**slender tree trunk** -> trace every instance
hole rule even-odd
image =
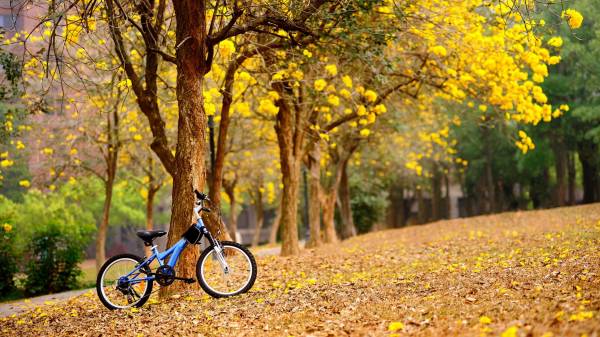
[[[567,157],[568,163],[568,201],[569,205],[575,205],[577,201],[576,200],[576,174],[575,159],[575,155],[573,152],[569,152]]]
[[[154,226],[153,222],[154,206],[154,202],[155,196],[159,189],[153,185],[153,180],[151,177],[149,184],[148,192],[146,200],[146,230],[153,230]],[[151,255],[150,247],[145,246],[145,256],[147,257]]]
[[[357,232],[353,219],[351,206],[350,191],[348,175],[347,170],[347,161],[342,168],[342,172],[339,189],[339,193],[340,209],[342,224],[342,238],[345,239],[356,236]]]
[[[419,224],[423,224],[427,221],[426,214],[425,204],[424,199],[422,193],[422,188],[417,187],[415,190],[415,195],[417,200],[418,208],[417,220]]]
[[[486,158],[485,166],[486,188],[487,195],[488,199],[488,203],[487,214],[494,213],[496,209],[496,192],[492,166],[493,162],[493,151],[491,142],[489,138],[490,129],[485,128],[481,131],[483,131],[483,137],[485,149],[485,160]]]
[[[280,226],[282,210],[281,202],[280,202],[277,207],[275,218],[271,227],[271,229],[269,239],[269,244],[272,245],[276,243],[277,235]]]
[[[305,247],[317,247],[322,244],[321,235],[321,210],[320,189],[321,185],[320,178],[321,174],[320,169],[321,152],[319,144],[317,142],[308,154],[309,178],[309,204],[308,208],[309,214],[309,223],[310,237]]]
[[[441,197],[442,193],[441,188],[441,173],[439,168],[437,164],[433,164],[433,176],[431,181],[432,183],[432,220],[435,221],[441,218],[440,214],[441,206]]]
[[[255,220],[256,218],[256,224],[255,231],[252,243],[252,246],[255,247],[260,243],[260,236],[263,225],[264,219],[264,213],[262,193],[258,187],[255,193],[255,198],[254,203],[256,215]]]
[[[230,211],[229,215],[228,222],[229,227],[228,228],[230,234],[233,240],[237,242],[237,204],[236,200],[235,191],[236,179],[230,183],[224,183],[224,188],[226,193],[229,198],[230,202]]]
[[[600,172],[599,167],[598,150],[598,146],[590,141],[586,141],[578,143],[578,148],[579,158],[582,166],[583,186],[583,203],[592,203],[598,201],[600,198],[598,187],[600,180],[599,174]]]
[[[558,140],[554,145],[553,148],[555,160],[556,178],[557,180],[555,192],[555,206],[563,206],[566,204],[567,196],[567,189],[568,153],[562,140]]]
[[[443,213],[444,218],[449,219],[451,218],[451,202],[450,183],[449,172],[446,172],[444,175],[445,193],[446,191],[445,198],[445,210],[444,215]]]
[[[106,237],[107,231],[109,224],[111,205],[114,183],[114,175],[109,175],[105,183],[105,198],[103,208],[103,215],[97,232],[96,245],[96,270],[99,271],[101,267],[104,263],[106,259],[106,253],[105,249],[106,241]]]

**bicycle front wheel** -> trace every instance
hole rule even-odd
[[[238,243],[232,242],[224,241],[221,242],[222,252],[218,253],[214,246],[208,249],[203,252],[198,260],[196,270],[197,278],[203,290],[213,297],[217,298],[233,296],[247,292],[254,284],[257,274],[257,268],[255,258],[248,249]]]

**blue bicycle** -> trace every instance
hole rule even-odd
[[[98,273],[96,285],[97,293],[102,303],[111,310],[142,306],[151,296],[154,281],[163,286],[170,286],[176,279],[188,283],[194,283],[195,279],[177,277],[174,268],[182,251],[190,244],[199,244],[202,237],[206,237],[210,246],[204,249],[197,262],[196,269],[196,277],[202,289],[215,298],[228,297],[247,292],[254,284],[257,274],[257,268],[255,258],[248,249],[238,243],[226,241],[221,242],[215,239],[204,225],[200,216],[201,212],[211,212],[203,205],[208,199],[205,194],[195,191],[196,197],[194,211],[198,216],[197,222],[188,229],[177,243],[163,252],[159,252],[153,240],[158,237],[164,236],[167,232],[158,230],[152,231],[138,231],[137,235],[143,240],[145,245],[151,247],[152,255],[146,259],[132,254],[123,254],[115,256],[107,260]],[[151,265],[156,259],[158,266],[153,272]],[[168,263],[164,261],[170,256]]]

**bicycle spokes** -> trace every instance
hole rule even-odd
[[[246,286],[252,274],[252,266],[250,260],[244,252],[237,247],[229,246],[223,246],[223,250],[220,252],[214,249],[206,256],[201,265],[201,271],[202,277],[208,287],[215,292],[222,295],[232,294],[238,292]]]

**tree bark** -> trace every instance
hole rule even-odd
[[[439,220],[441,217],[440,215],[442,194],[441,187],[441,173],[439,168],[437,164],[433,164],[433,176],[431,180],[432,184],[432,213],[431,211],[433,221]]]
[[[557,179],[555,191],[555,206],[565,206],[567,199],[567,185],[568,157],[568,153],[564,143],[562,139],[558,139],[555,143],[552,149],[553,149],[555,160],[556,179]]]
[[[281,217],[282,235],[282,245],[281,256],[297,255],[300,250],[298,236],[297,219],[299,183],[301,158],[302,136],[303,131],[300,126],[301,120],[301,116],[297,115],[295,117],[288,103],[286,102],[284,85],[280,82],[275,82],[272,87],[281,95],[276,103],[279,108],[277,115],[275,126],[279,148],[281,169],[283,188],[281,201],[282,207]]]
[[[444,175],[445,193],[446,191],[445,198],[445,211],[443,215],[444,218],[449,219],[451,218],[451,203],[450,182],[449,171],[447,171]]]
[[[567,158],[568,162],[567,166],[568,168],[568,205],[575,205],[577,201],[576,200],[576,176],[575,157],[574,153],[569,151]]]
[[[323,191],[322,203],[324,235],[324,243],[337,243],[339,240],[336,233],[334,215],[335,217],[335,207],[337,196],[337,192],[338,184],[329,189]]]
[[[255,192],[254,199],[254,203],[256,215],[255,220],[256,218],[256,223],[255,232],[253,237],[252,246],[255,247],[260,243],[260,236],[264,221],[264,215],[263,198],[262,193],[258,187]]]
[[[205,58],[207,54],[206,41],[205,2],[201,0],[173,0],[177,25],[176,29],[177,59],[177,84],[178,118],[177,141],[173,179],[172,202],[172,212],[167,245],[171,246],[177,242],[193,221],[194,188],[202,192],[205,182],[205,172],[204,159],[206,151],[206,137],[207,120],[203,105],[203,94],[202,87],[204,74],[206,70]],[[195,262],[199,256],[198,246],[190,245],[182,253],[175,269],[178,277],[191,278],[195,276]],[[219,228],[215,228],[213,224],[207,222],[207,227],[212,233],[216,233]],[[167,291],[161,291],[161,295],[166,295]]]
[[[148,192],[146,200],[146,230],[153,230],[154,226],[153,222],[154,206],[154,200],[156,194],[160,188],[160,186],[155,186],[153,183],[153,178],[154,177],[150,176],[150,180],[148,186]],[[147,257],[151,255],[150,247],[145,246],[145,253]]]
[[[269,239],[269,244],[271,245],[276,243],[277,235],[280,226],[282,210],[282,206],[281,202],[280,202],[277,207],[275,218],[271,227],[271,229]]]
[[[493,173],[493,166],[492,168],[493,160],[493,151],[490,138],[490,130],[484,127],[483,131],[483,138],[485,149],[485,167],[486,187],[486,191],[488,202],[488,206],[487,210],[486,210],[488,214],[494,213],[496,209],[496,192]]]
[[[229,198],[230,202],[230,211],[228,221],[228,230],[233,240],[237,242],[237,203],[235,193],[235,187],[238,181],[234,179],[230,182],[226,181],[223,182],[223,186],[225,191]]]
[[[598,184],[600,183],[599,174],[598,160],[597,156],[598,152],[598,146],[590,141],[581,141],[578,145],[579,158],[582,166],[583,184],[583,203],[592,203],[598,201],[600,197],[598,189]]]
[[[339,193],[340,209],[342,224],[342,239],[346,239],[357,235],[357,231],[353,219],[351,205],[350,193],[350,189],[347,168],[347,161],[342,168],[342,172],[339,189]]]
[[[321,174],[320,169],[321,152],[319,144],[317,142],[308,154],[309,180],[309,203],[308,207],[309,217],[309,222],[310,238],[305,246],[310,248],[322,245],[321,234],[321,215],[320,184],[321,186],[320,178]]]
[[[427,220],[427,215],[425,207],[425,202],[422,193],[422,188],[417,187],[415,190],[415,194],[417,201],[418,207],[417,220],[419,224],[424,224]]]
[[[106,168],[105,172],[106,176],[103,178],[105,190],[105,198],[103,208],[103,217],[98,229],[96,241],[96,270],[99,271],[106,259],[106,235],[109,224],[112,197],[113,193],[114,183],[116,177],[118,156],[121,145],[119,137],[119,113],[120,93],[119,91],[113,110],[106,115],[107,120],[106,129],[107,140],[106,151],[104,157]]]
[[[114,175],[109,175],[105,181],[105,198],[103,208],[103,214],[101,222],[98,229],[96,241],[96,270],[99,271],[106,259],[106,253],[105,249],[106,241],[106,235],[109,224],[111,205],[114,183]],[[116,168],[116,162],[115,165]]]

